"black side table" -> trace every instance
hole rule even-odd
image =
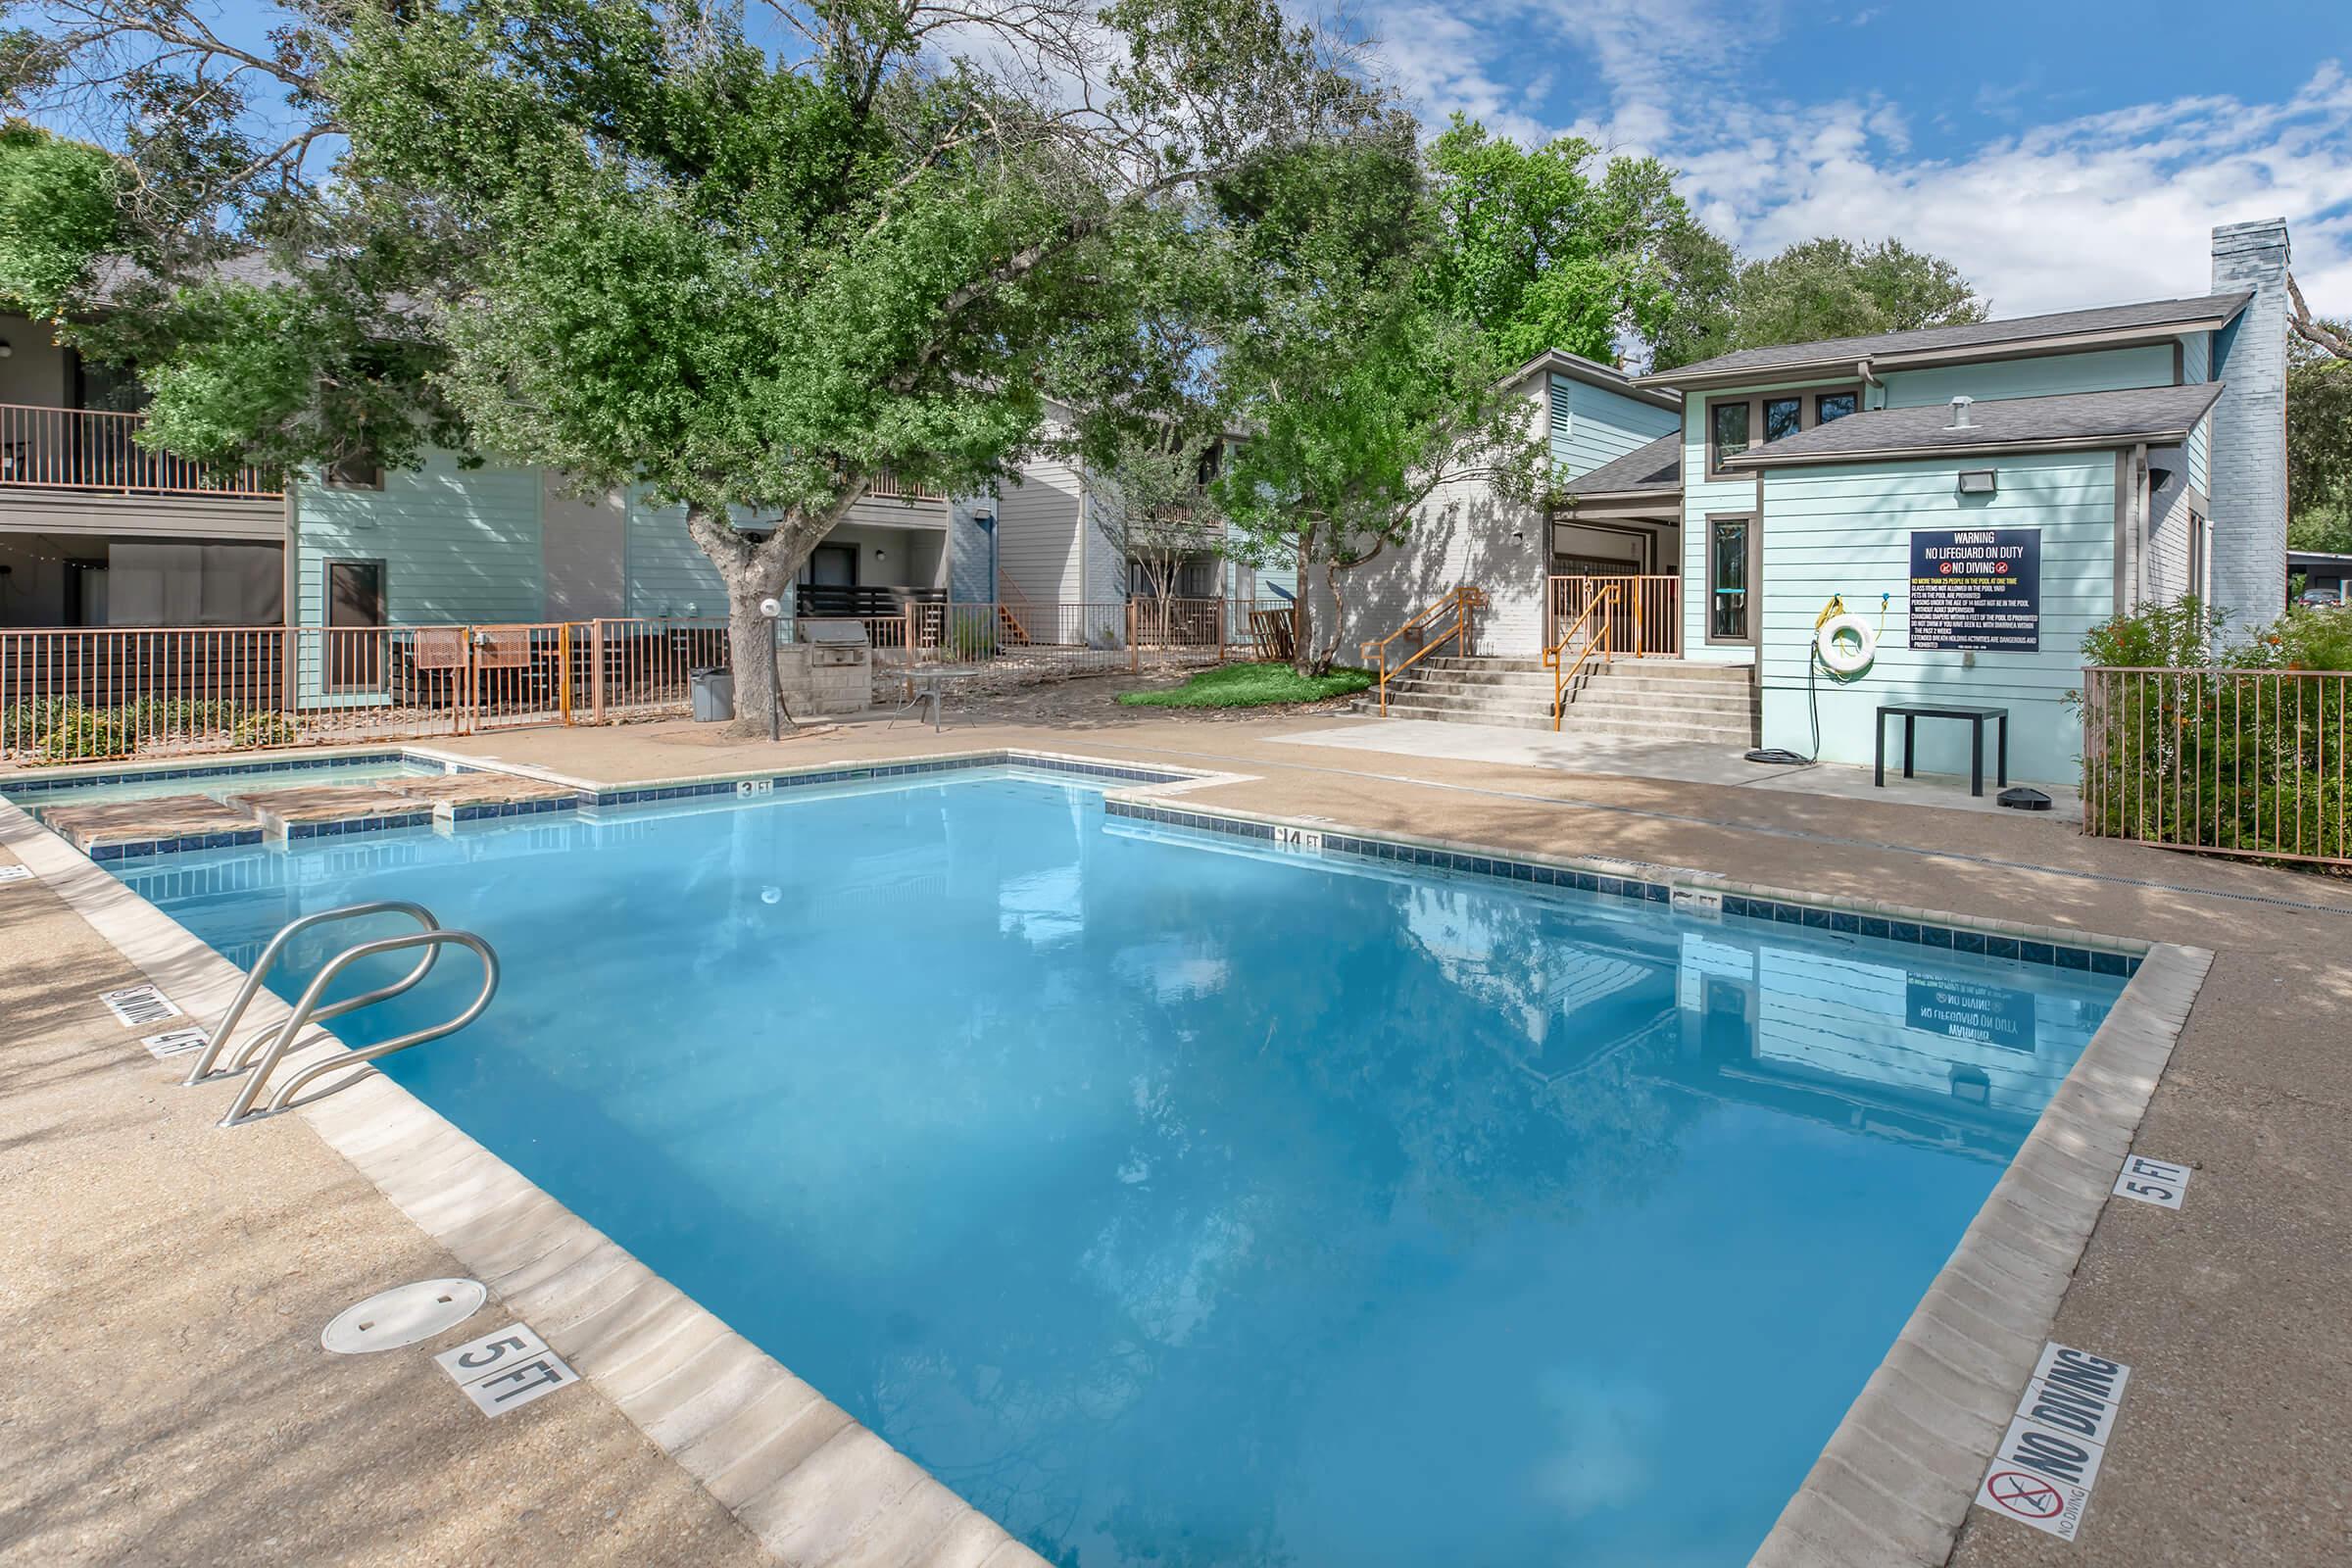
[[[1914,777],[1916,722],[1922,718],[1961,720],[1972,724],[1971,797],[1984,796],[1984,728],[1988,721],[1997,721],[1997,784],[2005,788],[2008,782],[2006,764],[2009,715],[2006,708],[1905,704],[1878,706],[1875,729],[1875,787],[1885,787],[1886,719],[1897,714],[1903,719],[1903,777]]]

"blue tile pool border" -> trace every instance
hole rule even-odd
[[[1769,898],[1722,890],[1723,915],[1778,923],[2124,978],[2135,973],[2142,962],[2137,953],[2068,944],[1978,927],[1937,924],[1782,896]],[[1587,869],[1570,862],[1519,858],[1493,853],[1437,847],[1318,827],[1322,855],[1620,899],[1632,903],[1671,905],[1675,890],[1717,891],[1700,884],[1657,880],[1617,870]],[[1274,843],[1278,824],[1258,818],[1114,798],[1105,802],[1108,814],[1161,825]]]
[[[740,794],[743,783],[765,781],[776,791],[1012,766],[1054,772],[1105,782],[1145,785],[1190,782],[1203,776],[1198,773],[1004,751],[904,761],[860,763],[789,772],[735,774],[713,779],[583,791],[579,804],[607,807]]]
[[[206,764],[135,766],[105,773],[78,773],[32,778],[20,782],[0,774],[0,795],[9,798],[45,794],[57,791],[156,780],[204,779],[269,773],[293,772],[392,761],[427,762],[459,772],[484,771],[480,767],[450,763],[437,757],[426,757],[399,749],[394,750]]]
[[[91,861],[102,862],[196,850],[255,846],[264,842],[264,831],[259,826],[148,840],[100,843],[92,846],[87,853]]]

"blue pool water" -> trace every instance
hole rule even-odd
[[[988,777],[494,827],[166,857],[117,873],[241,962],[293,914],[361,898],[413,898],[493,941],[508,983],[480,1024],[388,1063],[424,1099],[1057,1563],[1077,1565],[1733,1565],[1756,1546],[2123,984],[2118,980],[1741,919],[1685,920],[1652,906],[1271,854],[1105,816],[1098,793],[1062,782]],[[346,1034],[363,1041],[425,1022],[472,986],[460,955],[424,989]],[[317,946],[275,985],[289,995],[324,952]]]

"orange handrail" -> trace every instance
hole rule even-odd
[[[1604,585],[1592,595],[1584,610],[1559,640],[1545,649],[1543,662],[1554,674],[1553,727],[1556,734],[1561,726],[1564,705],[1564,693],[1596,650],[1601,654],[1604,662],[1610,662],[1613,620],[1606,611],[1615,602],[1618,590],[1614,585]],[[1572,663],[1562,669],[1561,657],[1567,646],[1588,623],[1597,621]]]
[[[1380,714],[1387,715],[1387,686],[1392,679],[1450,640],[1462,657],[1468,657],[1472,647],[1475,611],[1488,605],[1487,594],[1475,585],[1462,585],[1435,601],[1383,639],[1361,643],[1359,650],[1369,663],[1378,653],[1378,698]],[[1433,636],[1425,637],[1419,648],[1392,668],[1389,662],[1389,646],[1409,633],[1422,627],[1450,609],[1455,616],[1451,624]]]

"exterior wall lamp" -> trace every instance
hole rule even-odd
[[[1997,488],[1995,471],[1990,469],[1976,469],[1972,470],[1960,470],[1958,476],[1958,493],[1965,495],[1990,495],[1996,493]]]

